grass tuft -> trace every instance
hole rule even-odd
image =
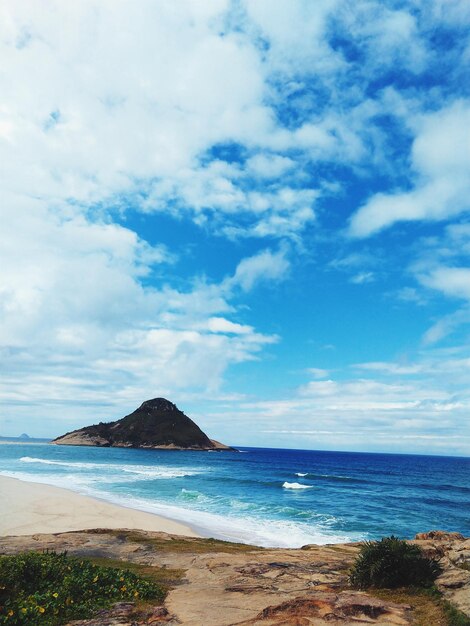
[[[376,542],[365,542],[361,547],[358,555],[351,571],[349,579],[352,586],[359,589],[380,588],[393,588],[413,586],[422,587],[430,586],[443,569],[436,560],[427,558],[418,546],[410,544],[391,535]]]
[[[441,593],[434,587],[426,589],[414,588],[403,588],[391,590],[385,589],[373,589],[368,591],[374,596],[383,600],[400,604],[411,605],[413,612],[413,626],[470,626],[470,619],[464,614],[443,598]]]

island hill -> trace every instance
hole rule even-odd
[[[89,426],[70,432],[53,440],[51,443],[59,445],[69,445],[137,448],[152,449],[205,451],[212,450],[235,450],[230,447],[211,439],[188,417],[171,402],[164,398],[156,398],[145,402],[132,413],[116,421]]]

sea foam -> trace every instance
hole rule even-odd
[[[109,463],[75,462],[71,461],[68,462],[51,460],[25,456],[19,459],[22,463],[40,464],[58,466],[81,470],[97,470],[118,473],[124,472],[135,476],[129,476],[123,481],[146,479],[169,479],[190,476],[201,473],[201,468],[187,468],[183,467],[175,468],[163,466],[145,465],[136,465]]]
[[[242,516],[225,516],[192,508],[189,514],[187,508],[178,507],[160,502],[153,502],[140,498],[118,497],[109,498],[113,503],[140,510],[161,515],[188,524],[189,518],[192,527],[203,536],[212,537],[228,541],[239,542],[266,547],[298,548],[307,544],[315,544],[340,543],[349,542],[359,538],[355,536],[333,532],[324,532],[321,528],[291,521],[277,520],[271,520],[267,524],[265,519]]]
[[[289,482],[285,481],[282,486],[283,488],[290,489],[309,489],[313,488],[312,486],[304,485],[297,482]]]

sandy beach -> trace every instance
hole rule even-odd
[[[199,536],[188,526],[160,516],[115,505],[90,497],[81,495],[61,488],[35,483],[30,483],[11,478],[0,476],[0,500],[1,504],[0,523],[0,535],[28,535],[36,533],[53,533],[98,528],[124,528],[164,532],[195,537]]]

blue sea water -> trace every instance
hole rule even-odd
[[[204,535],[267,546],[297,547],[309,543],[328,543],[378,538],[391,534],[410,539],[417,532],[435,529],[458,531],[470,536],[470,458],[440,457],[274,449],[242,448],[240,452],[186,452],[59,446],[42,443],[14,443],[0,445],[0,475],[63,487],[125,506],[159,514],[188,524]]]

